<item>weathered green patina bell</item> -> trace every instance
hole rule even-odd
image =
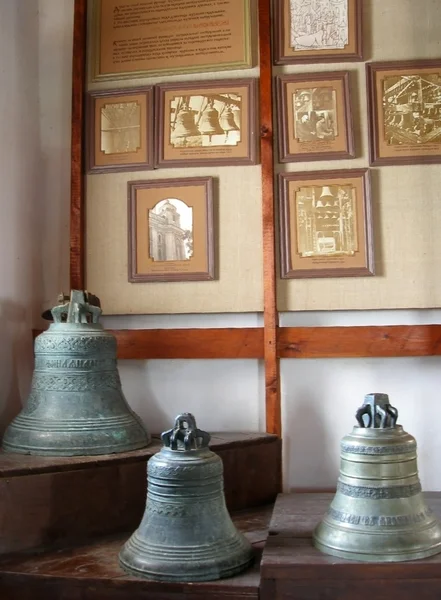
[[[413,560],[430,556],[441,552],[441,525],[425,502],[421,490],[417,466],[416,441],[397,424],[398,412],[390,403],[387,394],[370,394],[365,397],[364,405],[355,413],[358,424],[341,442],[341,465],[336,494],[326,515],[314,532],[314,545],[325,553],[349,559],[380,562]]]
[[[27,454],[54,456],[94,455],[123,452],[145,447],[151,439],[140,420],[129,407],[122,391],[116,361],[116,338],[104,330],[98,322],[101,311],[100,307],[88,302],[88,293],[72,290],[70,300],[61,295],[59,305],[52,309],[53,321],[47,331],[39,335],[35,341],[35,366],[30,394],[25,407],[11,423],[4,434],[3,447],[5,451]]]
[[[253,562],[253,550],[246,538],[236,529],[227,511],[223,490],[223,466],[221,458],[208,449],[209,434],[196,428],[195,418],[190,414],[182,414],[176,418],[175,427],[161,435],[165,447],[148,461],[148,487],[146,508],[141,524],[122,549],[119,556],[121,566],[129,573],[160,581],[196,582],[230,577],[246,569]]]

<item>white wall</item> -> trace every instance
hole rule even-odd
[[[41,183],[41,160],[39,140],[38,55],[38,2],[0,0],[0,425],[8,423],[20,407],[20,399],[27,395],[32,367],[32,337],[31,330],[35,311],[39,308],[42,298],[42,269],[40,248],[41,244],[42,197],[39,191]]]
[[[2,216],[0,223],[0,287],[2,330],[0,345],[0,392],[1,422],[6,423],[19,408],[19,400],[26,397],[30,371],[32,310],[50,304],[61,289],[67,290],[69,234],[69,172],[72,0],[39,0],[39,41],[35,0],[0,0],[0,54],[2,61],[0,104],[2,117],[0,141],[0,169]],[[365,393],[376,391],[387,392],[400,411],[402,425],[418,438],[420,452],[420,473],[425,489],[441,489],[441,472],[436,458],[441,455],[441,437],[437,435],[441,414],[438,392],[441,386],[440,358],[324,360],[282,360],[282,381],[285,475],[286,488],[334,486],[338,470],[339,439],[355,424],[353,416]],[[167,427],[176,413],[182,410],[194,410],[200,426],[209,429],[231,429],[264,430],[264,390],[262,365],[257,360],[162,361],[121,361],[120,370],[127,399],[154,432]],[[349,312],[290,313],[282,315],[282,325],[384,324],[440,322],[440,311],[355,311]],[[110,327],[193,327],[252,326],[262,324],[260,315],[164,315],[136,317],[106,317],[104,324]],[[40,108],[40,134],[38,130],[38,76]],[[17,347],[24,347],[17,364]],[[35,313],[33,325],[39,325]]]

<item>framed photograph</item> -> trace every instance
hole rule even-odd
[[[156,167],[166,167],[248,165],[257,164],[257,127],[256,94],[257,84],[255,79],[235,79],[233,80],[189,82],[185,83],[161,84],[156,86],[156,106],[157,140]]]
[[[102,173],[112,171],[125,171],[148,170],[154,168],[153,95],[153,88],[149,87],[92,92],[88,94],[86,127],[87,137],[87,164],[89,173]]]
[[[279,161],[283,163],[312,160],[328,160],[348,158],[354,158],[355,154],[349,80],[349,72],[345,71],[281,76],[277,78],[277,100]]]
[[[307,2],[303,0],[273,0],[274,15],[273,44],[274,60],[275,64],[317,63],[326,62],[363,61],[362,40],[362,0],[317,0],[313,2]]]
[[[254,61],[253,45],[256,6],[254,0],[224,0],[220,2],[202,2],[198,0],[186,0],[182,2],[141,2],[137,0],[89,0],[90,12],[90,23],[88,39],[89,50],[89,81],[95,82],[145,78],[179,74],[252,68]]]
[[[139,283],[157,281],[185,281],[214,280],[213,177],[197,177],[191,178],[128,182],[128,192],[129,252],[128,263],[129,267],[128,280],[133,283]]]
[[[392,165],[434,163],[441,163],[441,59],[416,61],[371,63],[366,65],[369,119],[370,165]]]
[[[374,267],[370,175],[368,169],[291,173],[279,174],[279,207],[281,262],[281,278],[306,278],[353,277],[374,275]]]

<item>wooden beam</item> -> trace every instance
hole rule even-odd
[[[86,0],[75,0],[74,11],[73,55],[72,88],[72,114],[71,137],[71,211],[70,234],[70,289],[85,289],[84,252],[84,199],[83,164],[84,160],[83,151],[84,92],[85,86],[86,56]]]
[[[281,358],[345,358],[368,357],[400,357],[441,355],[441,325],[400,325],[396,326],[368,326],[334,327],[281,328],[278,343],[278,353]]]
[[[282,431],[281,418],[280,377],[279,360],[277,354],[277,342],[278,320],[276,289],[276,275],[275,234],[276,224],[274,198],[273,130],[272,81],[271,36],[271,0],[259,0],[259,39],[260,61],[260,99],[261,139],[262,197],[263,248],[264,306],[264,346],[266,421],[266,431],[280,436]]]
[[[277,354],[279,358],[294,358],[298,359],[319,358],[402,357],[441,356],[441,325],[416,325],[408,326],[393,326],[312,327],[298,328],[279,328],[279,337]],[[118,359],[232,359],[236,358],[249,359],[264,359],[264,328],[213,328],[211,329],[146,329],[109,330],[118,340]],[[43,330],[33,330],[34,339]]]
[[[262,357],[263,343],[263,328],[223,328],[221,329],[189,329],[135,330],[116,330],[111,332],[116,336],[118,345],[118,358],[123,359],[237,359],[256,359]]]

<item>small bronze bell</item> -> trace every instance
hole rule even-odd
[[[209,450],[208,445],[210,438],[209,434],[198,429],[193,415],[187,413],[177,416],[174,428],[161,434],[164,445],[161,451],[150,459],[147,466],[148,484],[146,509],[140,526],[122,548],[119,557],[121,566],[129,573],[160,581],[196,582],[230,577],[246,569],[253,561],[252,547],[243,535],[237,531],[227,511],[223,490],[223,466],[221,458]]]
[[[139,419],[130,409],[123,394],[116,363],[116,339],[97,322],[101,313],[98,298],[91,296],[90,301],[87,292],[73,290],[68,301],[64,295],[60,296],[58,305],[52,309],[53,322],[46,331],[35,339],[35,366],[30,394],[25,407],[6,429],[3,440],[4,451],[26,454],[54,456],[93,455],[123,452],[144,447],[149,443],[150,437]]]
[[[387,394],[370,394],[365,397],[364,405],[355,413],[358,424],[341,442],[341,465],[336,494],[325,517],[314,531],[314,545],[325,553],[348,559],[380,562],[413,560],[430,556],[441,552],[441,525],[426,504],[421,491],[416,458],[416,440],[397,423],[398,412],[390,403]]]

